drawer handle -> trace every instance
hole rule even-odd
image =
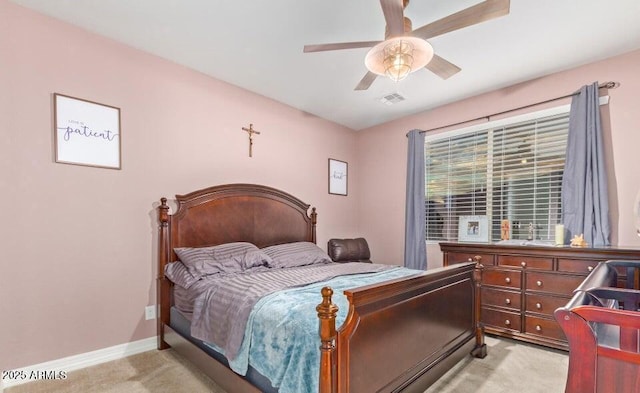
[[[538,310],[540,310],[542,307],[541,303],[536,303],[536,305],[535,305]]]
[[[511,324],[510,320],[506,319],[508,320],[505,320],[505,325],[509,326]]]
[[[540,287],[543,285],[542,281],[538,280],[537,282],[536,280],[536,284],[539,288]]]
[[[540,325],[536,325],[535,329],[537,330],[535,331],[541,332],[542,330],[541,326]]]
[[[473,262],[473,259],[472,258],[468,258],[468,262]]]
[[[511,304],[511,301],[508,297],[507,299],[506,297],[505,302],[507,305]]]
[[[511,283],[511,279],[508,277],[506,277],[505,280],[506,283]]]
[[[594,267],[592,266],[588,266],[587,270],[590,272],[593,271]]]
[[[526,267],[527,263],[524,261],[523,260],[520,264],[523,268]]]

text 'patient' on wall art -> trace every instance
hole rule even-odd
[[[73,164],[112,169],[121,169],[121,146],[120,109],[116,107],[105,105],[90,101],[55,93],[54,100],[55,161],[59,163]]]

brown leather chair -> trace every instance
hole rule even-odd
[[[363,238],[356,238],[354,239],[330,239],[328,242],[328,254],[334,262],[356,262],[373,263],[370,259],[370,250],[367,241]]]

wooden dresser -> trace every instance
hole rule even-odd
[[[481,319],[487,333],[511,338],[561,349],[568,350],[567,339],[552,315],[555,309],[566,304],[574,290],[600,261],[609,260],[640,260],[640,250],[611,247],[603,248],[574,248],[567,246],[557,247],[459,243],[440,243],[444,266],[458,263],[472,261],[480,262],[483,266],[481,298],[482,302]],[[621,270],[618,277],[618,286],[624,286],[626,278],[625,271]]]

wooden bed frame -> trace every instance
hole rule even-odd
[[[486,356],[483,330],[479,322],[480,307],[479,290],[481,267],[472,262],[444,268],[431,270],[422,274],[346,291],[350,306],[346,322],[337,330],[335,322],[337,308],[331,301],[332,289],[323,287],[318,308],[321,360],[319,380],[321,393],[373,392],[422,392],[456,363],[470,353],[478,358]],[[316,242],[316,211],[307,204],[285,192],[270,187],[247,184],[231,184],[207,188],[184,195],[176,195],[177,211],[170,215],[166,197],[162,198],[159,207],[159,243],[157,287],[159,308],[158,329],[158,349],[171,347],[194,364],[229,392],[260,392],[256,387],[210,356],[191,341],[172,328],[170,318],[173,285],[164,275],[164,265],[177,259],[173,248],[207,246],[246,240],[261,247],[296,241]]]

